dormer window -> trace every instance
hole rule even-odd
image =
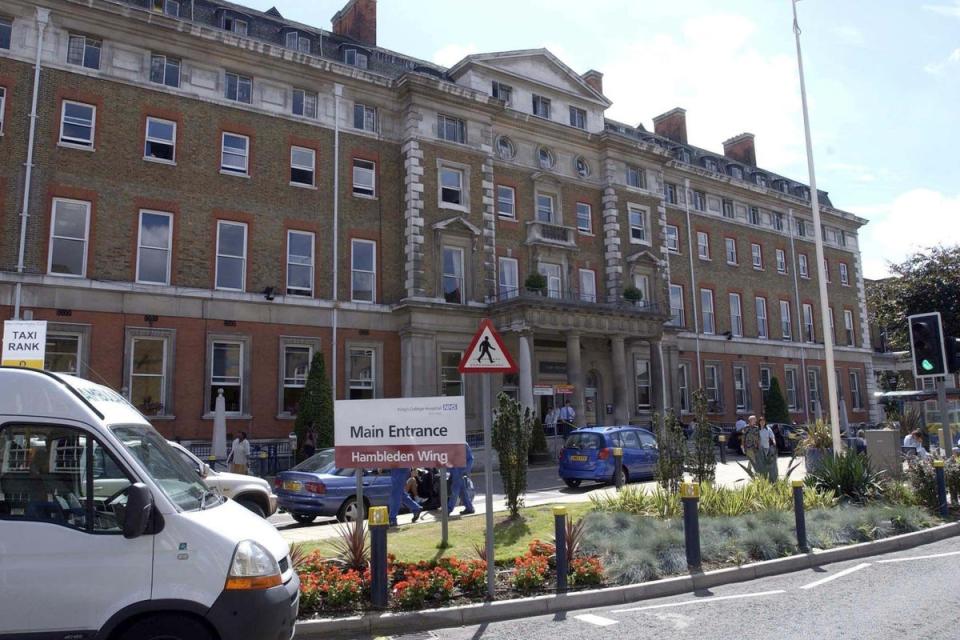
[[[690,164],[690,154],[688,150],[684,148],[677,148],[674,153],[675,158],[680,162]]]
[[[154,11],[173,17],[180,17],[180,0],[152,0],[152,7]]]
[[[574,162],[576,172],[580,177],[585,178],[589,176],[590,172],[589,166],[585,160],[582,156],[577,156]]]
[[[753,178],[756,185],[766,188],[768,185],[767,178],[764,174],[760,173],[754,173]]]
[[[743,179],[743,170],[740,166],[736,165],[728,165],[728,175],[736,179],[741,180]]]
[[[310,53],[311,47],[311,40],[297,32],[293,31],[287,33],[285,40],[286,48],[302,52],[303,53]]]
[[[532,100],[532,109],[533,115],[543,118],[548,119],[550,118],[551,101],[547,98],[534,94]]]
[[[492,96],[496,99],[503,101],[505,104],[510,105],[512,100],[512,87],[503,83],[496,81],[492,81]]]
[[[778,180],[776,184],[777,189],[781,192],[789,194],[790,190],[790,186],[788,180]]]
[[[809,199],[810,195],[808,188],[803,186],[798,186],[795,190],[795,195],[800,198],[805,199]]]
[[[569,107],[570,123],[571,126],[581,129],[586,129],[586,121],[587,115],[585,110],[573,106]]]
[[[248,21],[230,16],[224,16],[223,25],[224,29],[240,35],[246,36],[248,33]]]
[[[714,172],[718,171],[718,166],[716,160],[712,158],[704,158],[703,163],[704,168],[708,171]]]
[[[538,165],[543,169],[550,169],[554,167],[556,161],[553,152],[548,148],[540,146],[537,151],[537,155]]]
[[[352,48],[344,49],[344,63],[348,65],[354,66],[365,69],[368,68],[368,58],[367,54],[356,49]]]
[[[512,159],[515,155],[515,148],[510,138],[503,136],[499,136],[497,139],[497,152],[500,157],[504,159]]]

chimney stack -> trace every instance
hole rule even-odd
[[[757,165],[754,138],[754,134],[750,133],[742,133],[723,142],[724,151],[724,155],[729,158],[749,166],[756,167]]]
[[[344,36],[369,46],[377,46],[377,7],[376,0],[349,0],[345,6],[332,17],[332,30],[334,34]]]
[[[603,73],[592,69],[584,73],[581,77],[589,86],[602,95],[603,93]]]
[[[685,109],[677,107],[663,114],[653,117],[654,131],[657,135],[662,136],[679,143],[683,144],[687,144],[687,135],[685,115]]]

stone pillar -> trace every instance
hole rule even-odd
[[[518,337],[518,359],[517,359],[519,383],[519,399],[523,408],[528,408],[532,411],[536,411],[533,392],[533,378],[532,365],[533,361],[531,344],[532,340],[532,335],[527,332],[521,332]]]
[[[413,330],[401,331],[401,345],[402,397],[428,397],[437,395],[438,391],[437,386],[438,375],[437,366],[437,357],[433,335]]]
[[[654,411],[663,415],[665,409],[663,400],[664,388],[663,374],[664,374],[663,362],[660,351],[661,344],[661,340],[650,340],[650,371],[651,393],[651,406]]]
[[[667,407],[675,412],[677,416],[681,416],[680,397],[679,374],[679,355],[677,345],[674,343],[664,345],[664,358],[665,376],[667,387]],[[688,379],[688,394],[691,394],[691,403],[692,401],[692,385]]]
[[[580,335],[574,331],[566,334],[567,344],[567,367],[568,383],[574,387],[574,392],[571,400],[575,413],[575,423],[577,427],[585,426],[584,405],[584,381],[582,373],[580,343]]]
[[[629,404],[627,394],[627,372],[625,350],[625,338],[621,335],[614,335],[610,337],[613,373],[613,391],[615,424],[620,425],[628,424],[630,415]]]

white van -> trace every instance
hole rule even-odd
[[[272,525],[207,487],[194,471],[123,397],[108,388],[78,378],[32,370],[0,367],[0,637],[126,640],[247,640],[292,638],[299,605],[299,579],[290,564],[287,545]]]

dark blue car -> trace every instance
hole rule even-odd
[[[655,437],[649,430],[631,426],[582,427],[570,433],[559,455],[559,475],[570,488],[577,488],[584,480],[605,483],[615,482],[613,448],[622,447],[625,482],[654,475],[659,455]]]

